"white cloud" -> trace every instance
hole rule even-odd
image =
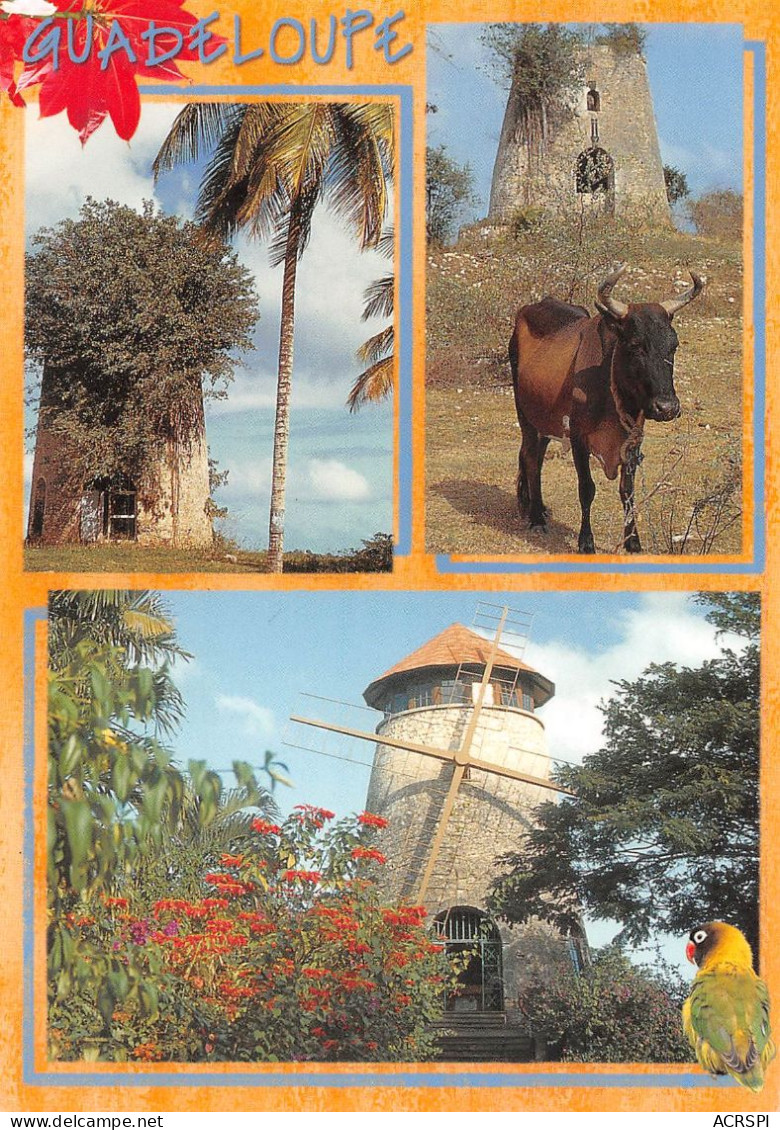
[[[265,459],[256,461],[246,460],[230,461],[228,467],[229,472],[228,487],[231,491],[241,494],[258,494],[267,493],[270,489],[272,470],[272,461],[270,456]]]
[[[367,500],[371,494],[371,489],[367,480],[363,475],[336,459],[310,459],[307,466],[308,483],[314,498],[328,502],[359,502]]]
[[[209,416],[224,416],[259,409],[274,412],[276,403],[276,372],[261,364],[253,369],[251,364],[235,366],[234,379],[229,386],[227,398],[210,401],[206,410]],[[340,383],[325,383],[306,370],[296,368],[293,378],[291,400],[291,412],[302,409],[317,409],[344,408],[350,380],[346,379]]]
[[[225,695],[221,694],[216,697],[216,708],[222,712],[236,714],[243,722],[243,730],[245,734],[267,740],[275,733],[275,719],[273,711],[259,704],[249,697]]]
[[[180,107],[169,103],[144,103],[137,132],[129,143],[119,139],[108,118],[83,147],[63,113],[44,119],[35,117],[35,107],[28,106],[26,120],[26,206],[28,231],[33,232],[43,225],[50,225],[64,218],[76,216],[86,196],[90,195],[99,200],[107,198],[138,208],[145,199],[155,199],[155,189],[151,174],[151,165],[161,142]]]
[[[652,663],[674,662],[684,666],[694,666],[720,653],[715,628],[692,610],[686,594],[659,593],[644,596],[640,606],[625,613],[621,620],[621,638],[600,651],[572,646],[561,640],[545,644],[529,645],[527,661],[542,673],[555,672],[557,694],[542,710],[540,716],[545,723],[550,753],[578,763],[586,753],[595,752],[601,745],[603,717],[597,705],[614,692],[613,680],[635,679]]]

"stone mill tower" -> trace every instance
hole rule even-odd
[[[78,467],[78,454],[57,428],[57,406],[51,374],[44,368],[37,429],[27,533],[28,542],[42,544],[88,543],[109,540],[135,541],[143,545],[164,545],[206,548],[212,544],[212,526],[207,507],[209,496],[209,472],[202,395],[198,389],[199,403],[194,406],[195,425],[190,424],[187,439],[164,438],[136,475],[97,474],[86,482]],[[122,428],[121,416],[115,426]]]
[[[379,845],[388,860],[383,879],[389,898],[425,904],[433,927],[450,950],[472,952],[459,992],[447,1002],[444,1058],[525,1060],[534,1057],[534,1042],[522,1023],[518,1005],[529,963],[563,959],[579,966],[585,959],[586,939],[565,939],[541,922],[517,928],[495,923],[485,907],[499,856],[518,850],[532,823],[534,807],[555,796],[544,726],[537,712],[554,695],[554,683],[500,646],[500,631],[492,642],[456,623],[375,679],[364,692],[365,703],[382,712],[366,803],[367,809],[389,821]]]
[[[649,225],[668,226],[671,222],[652,100],[645,62],[638,50],[628,50],[605,43],[580,48],[577,86],[571,106],[552,107],[535,130],[529,131],[519,107],[516,89],[510,90],[492,179],[489,218],[497,222],[509,222],[519,209],[537,209],[568,214],[596,211],[615,216],[634,214]]]

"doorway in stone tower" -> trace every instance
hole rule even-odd
[[[502,941],[497,927],[487,915],[473,907],[457,906],[440,913],[434,920],[434,930],[437,938],[443,942],[448,956],[465,958],[465,964],[458,976],[458,985],[455,991],[447,994],[445,1010],[452,1013],[501,1013],[504,1008],[502,952]]]
[[[576,191],[580,199],[591,198],[609,215],[614,214],[614,187],[615,181],[614,162],[610,154],[596,143],[582,152],[577,157],[575,172]],[[594,142],[599,138],[596,131],[593,136]]]
[[[137,530],[137,493],[134,483],[125,475],[95,480],[83,493],[80,500],[80,537],[82,542],[91,542],[104,539],[117,540],[136,540]]]

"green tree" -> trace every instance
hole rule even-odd
[[[688,988],[663,968],[658,970],[644,964],[635,965],[616,947],[608,946],[592,952],[590,965],[578,973],[568,961],[561,961],[551,970],[548,954],[543,965],[530,964],[519,1003],[524,1023],[530,1034],[544,1034],[550,1054],[565,1061],[582,1062],[689,1062],[693,1057],[682,1031],[680,1010]]]
[[[666,190],[668,202],[672,205],[689,196],[689,188],[686,174],[682,172],[674,166],[664,165],[663,170]]]
[[[235,351],[251,347],[250,333],[258,314],[252,278],[222,241],[205,239],[198,225],[161,214],[147,201],[141,213],[116,202],[87,199],[78,217],[36,232],[26,264],[25,348],[29,359],[45,371],[41,411],[53,409],[48,422],[66,446],[68,464],[82,482],[97,476],[136,476],[150,453],[168,438],[185,445],[202,423],[202,393],[222,397],[231,378]]]
[[[190,104],[179,114],[155,161],[155,175],[177,164],[210,154],[200,187],[196,214],[208,229],[227,237],[243,227],[253,236],[270,239],[271,265],[283,264],[282,299],[269,530],[268,568],[272,572],[283,571],[284,518],[295,319],[296,268],[308,242],[317,203],[325,198],[356,233],[361,249],[378,245],[388,206],[388,186],[393,170],[393,108],[387,103],[333,103],[311,102],[295,103]]]
[[[744,205],[742,194],[732,190],[719,190],[706,193],[695,199],[688,201],[687,206],[688,215],[694,226],[697,234],[714,239],[741,239]]]
[[[426,236],[429,244],[442,245],[451,239],[455,224],[464,207],[473,200],[473,173],[468,165],[460,165],[449,156],[444,145],[426,149]]]
[[[633,54],[643,55],[647,36],[646,29],[635,23],[605,23],[595,37],[595,43],[611,46],[618,54],[626,55]]]
[[[742,928],[757,953],[758,933],[759,624],[760,604],[758,593],[737,593],[724,596],[702,595],[711,622],[740,636],[740,648],[721,646],[721,655],[692,669],[671,663],[652,666],[636,680],[618,681],[614,695],[604,705],[604,744],[598,752],[586,756],[581,765],[559,768],[555,779],[575,794],[575,799],[541,805],[536,811],[536,825],[519,851],[507,858],[508,871],[496,881],[493,908],[513,922],[537,916],[555,923],[565,931],[576,931],[582,913],[622,923],[621,940],[643,943],[654,931],[687,932],[699,922],[723,918]]]
[[[530,104],[551,109],[556,102],[565,103],[571,99],[579,85],[580,69],[577,50],[583,45],[583,33],[560,24],[508,23],[487,24],[481,34],[482,43],[492,52],[492,73],[499,83],[512,89],[513,97]]]

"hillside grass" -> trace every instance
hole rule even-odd
[[[614,293],[622,301],[660,301],[690,286],[689,265],[708,277],[706,292],[674,318],[680,344],[675,367],[675,383],[682,406],[682,417],[671,423],[648,422],[636,487],[643,550],[652,554],[735,554],[742,550],[742,233],[735,231],[731,242],[708,240],[672,230],[651,231],[638,219],[632,224],[596,219],[579,223],[542,221],[527,231],[476,225],[462,233],[457,245],[430,250],[427,275],[426,442],[426,547],[429,552],[483,556],[575,553],[580,516],[573,460],[553,441],[546,457],[543,478],[545,502],[552,514],[546,534],[530,531],[516,509],[515,488],[520,432],[513,401],[507,349],[517,308],[548,295],[586,306],[591,311],[599,282],[619,260],[630,264]],[[598,553],[622,553],[622,513],[617,488],[593,465],[596,494],[592,515]]]
[[[268,571],[266,551],[243,550],[233,545],[217,545],[210,551],[181,548],[141,546],[128,542],[82,545],[42,546],[26,546],[24,550],[24,568],[30,571],[88,573],[264,573]],[[383,572],[392,570],[392,544],[388,535],[376,535],[360,548],[338,554],[328,553],[320,554],[305,550],[294,550],[284,554],[283,572],[288,573],[326,573]]]

